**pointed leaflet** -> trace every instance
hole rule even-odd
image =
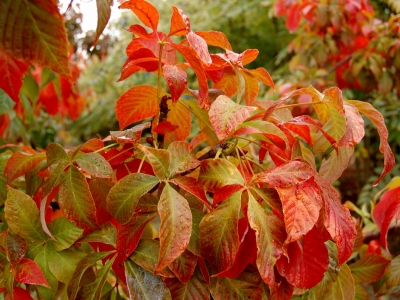
[[[217,82],[213,84],[213,88],[216,89],[222,90],[226,96],[231,97],[237,92],[237,87],[236,74],[232,67],[226,67],[225,66],[223,75],[221,79]]]
[[[158,178],[162,180],[168,178],[170,175],[170,168],[169,170],[170,162],[170,154],[167,150],[161,149],[156,149],[151,147],[147,147],[139,144],[137,149],[139,149],[144,152],[144,153],[148,159],[153,169],[154,173]]]
[[[133,173],[135,174],[130,174],[119,181],[112,187],[107,197],[107,208],[111,215],[115,217],[120,224],[124,224],[128,222],[131,218],[134,212],[140,197],[145,194],[155,186],[160,181],[156,177],[144,174],[138,173]]]
[[[245,82],[245,89],[244,98],[246,105],[253,105],[256,103],[254,103],[259,92],[259,86],[256,78],[250,74],[244,71],[241,72]]]
[[[204,216],[204,213],[196,209],[191,209],[192,217],[192,232],[191,234],[189,243],[187,247],[188,250],[197,256],[201,257],[200,236],[200,230],[199,226],[201,221]]]
[[[49,267],[50,255],[54,250],[47,246],[41,246],[41,250],[36,254],[34,261],[38,264],[42,271],[50,288],[41,286],[36,287],[39,293],[41,298],[46,299],[53,299],[57,291],[58,285],[59,283],[57,279],[50,270]]]
[[[31,62],[36,62],[44,66],[48,66],[54,71],[65,77],[71,77],[68,60],[68,45],[66,33],[62,17],[55,2],[46,0],[30,1],[24,1],[6,0],[0,2],[0,20],[2,20],[2,26],[0,26],[0,47],[15,57]]]
[[[16,269],[16,273],[15,278],[18,282],[28,284],[41,285],[46,287],[50,287],[42,271],[37,263],[27,258],[25,258],[21,260]]]
[[[70,163],[70,159],[68,155],[60,144],[55,143],[51,143],[46,146],[47,163],[47,167],[48,166],[55,164],[66,163]]]
[[[2,67],[2,72],[0,75],[0,89],[3,89],[6,94],[15,102],[19,102],[20,101],[19,97],[19,93],[23,83],[22,78],[25,72],[27,71],[29,64],[23,62],[16,59],[12,56],[4,52],[0,48],[0,64]],[[0,113],[3,114],[3,112]]]
[[[159,60],[156,55],[151,49],[145,48],[140,44],[141,47],[132,52],[124,64],[121,71],[121,75],[118,81],[124,80],[137,72],[142,71],[153,72],[158,70],[158,64]]]
[[[388,250],[387,234],[388,234],[389,227],[393,219],[397,220],[400,216],[400,186],[390,189],[383,194],[379,203],[375,207],[373,211],[373,217],[376,223],[381,231],[381,242],[382,246]]]
[[[126,260],[124,263],[125,267],[125,273],[127,285],[129,291],[130,299],[141,299],[146,300],[163,299],[172,299],[169,291],[165,284],[162,280],[160,276],[155,275],[143,269],[130,260]]]
[[[169,169],[172,175],[184,172],[196,168],[200,163],[196,158],[193,152],[193,147],[191,144],[184,142],[180,142],[172,142],[167,149],[170,154],[170,164]]]
[[[147,26],[151,28],[156,32],[157,30],[159,19],[159,14],[157,10],[153,5],[146,1],[142,0],[139,1],[135,0],[130,0],[132,1],[127,1],[120,5],[119,8],[130,9],[134,12],[139,19]]]
[[[32,154],[25,154],[21,152],[16,152],[8,159],[7,164],[4,170],[4,173],[7,177],[7,184],[9,185],[17,178],[26,174],[34,168],[37,164],[46,159],[46,155],[43,153],[31,155]]]
[[[223,187],[223,186],[237,184],[241,185],[245,185],[245,182],[238,169],[232,163],[225,159],[209,159],[201,162],[200,169],[200,173],[198,179],[199,185],[208,191],[214,192],[216,190]]]
[[[382,178],[394,167],[395,163],[395,159],[389,144],[388,143],[388,133],[387,129],[385,125],[384,119],[380,112],[377,111],[370,103],[353,100],[348,100],[347,102],[354,106],[372,122],[376,126],[378,133],[380,137],[380,144],[379,148],[380,152],[384,154],[384,168],[380,177],[372,185],[377,185]]]
[[[215,31],[196,31],[195,34],[196,34],[204,39],[208,45],[213,46],[219,47],[223,49],[232,50],[232,48],[226,36],[223,32]]]
[[[146,225],[156,217],[156,213],[146,213],[140,214],[135,213],[129,222],[119,227],[116,239],[116,248],[119,255],[125,259],[129,257],[135,249],[138,244]]]
[[[172,101],[168,100],[168,105],[169,109],[170,109],[168,113],[167,120],[169,122],[173,125],[179,127],[172,132],[166,134],[165,139],[165,143],[176,141],[185,141],[189,137],[191,129],[191,116],[190,112],[187,107],[180,102],[180,101],[175,104],[172,104]]]
[[[126,30],[133,33],[134,35],[139,37],[145,39],[151,40],[152,38],[151,36],[144,27],[138,24],[133,24],[135,25],[132,25],[128,28]]]
[[[255,175],[253,182],[257,182],[264,183],[268,184],[270,188],[283,188],[291,186],[297,184],[299,184],[309,179],[316,174],[315,170],[313,169],[307,164],[303,162],[294,160],[268,171],[262,172]]]
[[[329,158],[325,160],[325,158],[322,162],[319,170],[319,174],[326,179],[331,183],[335,181],[341,176],[343,172],[347,167],[352,156],[354,152],[354,148],[349,146],[340,147],[336,150],[332,151]]]
[[[6,200],[4,209],[5,213],[5,218],[7,221],[9,227],[17,234],[24,238],[28,243],[37,242],[43,242],[47,239],[45,234],[42,229],[40,221],[39,211],[35,203],[32,198],[20,191],[10,188],[8,188],[7,200]]]
[[[112,168],[108,162],[103,156],[98,153],[93,152],[91,153],[85,153],[76,157],[74,161],[78,164],[80,168],[81,168],[92,176],[103,177],[107,178],[112,176],[113,172]]]
[[[328,251],[324,243],[324,239],[315,226],[312,230],[307,233],[301,241],[296,241],[289,244],[287,250],[288,258],[282,256],[277,263],[277,267],[280,274],[285,277],[290,284],[301,289],[308,289],[314,286],[321,281],[328,266],[329,262]]]
[[[32,296],[30,295],[29,291],[26,290],[20,287],[15,286],[13,287],[12,288],[12,295],[10,299],[10,294],[7,294],[5,298],[3,299],[7,300],[11,299],[18,300],[33,300]]]
[[[274,286],[275,284],[274,266],[281,255],[285,253],[283,245],[286,238],[285,226],[282,220],[273,214],[266,212],[262,206],[251,196],[250,196],[248,204],[248,217],[250,226],[256,233],[257,255],[256,264],[257,262],[257,267],[263,280],[270,286]]]
[[[25,254],[27,249],[27,245],[25,240],[20,236],[16,234],[15,234],[11,231],[6,231],[5,234],[5,250],[7,257],[8,261],[10,262],[10,266],[11,270],[22,260]]]
[[[324,223],[325,227],[335,242],[338,248],[338,253],[339,265],[343,264],[351,255],[355,239],[357,234],[353,220],[348,209],[341,204],[341,198],[339,194],[330,184],[327,180],[320,176],[315,176],[314,178],[320,189],[324,207]]]
[[[213,207],[216,207],[219,203],[228,198],[233,194],[238,191],[243,190],[243,186],[238,184],[235,184],[231,185],[226,185],[220,188],[215,190],[213,197]]]
[[[261,300],[262,298],[263,291],[260,284],[249,280],[241,280],[240,276],[235,279],[224,278],[224,277],[211,278],[210,287],[211,294],[214,300],[229,300],[244,299]]]
[[[56,278],[57,280],[62,282],[68,284],[72,278],[74,272],[79,262],[82,258],[82,254],[81,254],[70,249],[67,249],[62,251],[50,251],[48,261],[47,260],[48,267],[51,272]]]
[[[79,227],[87,229],[88,228],[92,229],[97,228],[96,211],[94,201],[90,192],[89,186],[84,175],[72,164],[67,172],[60,185],[60,189],[58,202],[60,205],[61,210],[68,219],[73,222]]]
[[[83,229],[75,226],[74,224],[67,219],[63,217],[64,218],[58,218],[49,223],[48,226],[49,229],[56,241],[50,240],[49,239],[48,244],[52,246],[56,251],[61,251],[68,248],[74,244],[81,236],[83,232]]]
[[[209,286],[200,272],[199,268],[196,268],[195,272],[189,281],[185,284],[181,283],[177,278],[168,279],[165,281],[171,293],[172,299],[177,300],[196,300],[200,299],[205,300],[210,299],[210,295]]]
[[[186,36],[187,40],[189,44],[196,52],[198,56],[202,61],[204,64],[208,65],[212,63],[212,60],[210,55],[208,51],[208,47],[206,42],[202,37],[198,35],[193,32],[189,32]]]
[[[173,12],[171,19],[170,26],[170,31],[168,35],[169,36],[185,36],[190,30],[190,21],[188,17],[184,14],[182,10],[174,6],[172,6]]]
[[[172,101],[175,104],[185,89],[187,84],[187,76],[186,72],[182,69],[175,65],[164,65],[163,67],[164,77],[170,90]]]
[[[187,283],[190,279],[192,276],[197,264],[197,259],[196,255],[193,254],[187,250],[185,250],[182,254],[171,263],[168,266],[170,269],[182,283]]]
[[[113,251],[109,251],[107,252],[97,252],[91,253],[86,256],[79,262],[77,267],[75,270],[71,280],[69,283],[67,290],[68,295],[68,299],[73,300],[75,299],[77,295],[80,288],[80,282],[82,279],[82,277],[85,272],[88,268],[92,266],[99,260],[103,259],[113,253],[115,252]]]
[[[97,12],[97,24],[95,40],[94,39],[93,46],[95,46],[96,45],[99,38],[106,26],[110,18],[111,12],[111,7],[113,4],[113,0],[96,0]]]
[[[381,256],[377,254],[373,253],[365,253],[359,260],[354,263],[349,265],[349,267],[351,270],[355,283],[361,282],[367,284],[375,282],[379,280],[385,272],[386,268],[390,261],[387,260]]]
[[[131,128],[121,131],[110,131],[110,133],[111,139],[116,141],[120,143],[139,143],[142,135],[143,130],[151,127],[151,123],[150,122],[146,122],[135,126]]]
[[[256,107],[247,106],[239,105],[234,102],[229,98],[225,96],[219,96],[212,104],[209,111],[210,121],[220,141],[224,140],[227,137],[245,120],[250,117],[251,113],[257,109]]]
[[[203,257],[216,269],[218,273],[223,271],[230,267],[234,260],[240,244],[238,228],[238,221],[241,205],[240,199],[241,201],[242,190],[232,195],[224,201],[214,210],[203,218],[200,224],[200,241]]]
[[[157,264],[159,259],[159,255],[160,247],[159,241],[146,239],[141,239],[135,250],[130,257],[130,259],[144,269],[151,273],[153,273],[164,277],[171,278],[175,277],[174,273],[167,267],[159,271],[156,271]]]
[[[343,264],[340,268],[339,274],[330,291],[330,295],[323,299],[332,300],[340,299],[347,300],[353,300],[355,295],[355,291],[354,280],[352,276],[351,271],[347,264]]]
[[[114,185],[115,183],[111,181],[101,178],[92,177],[90,181],[89,187],[95,204],[96,210],[96,217],[99,224],[101,224],[112,219],[112,217],[107,209],[106,199],[108,194],[110,190]]]
[[[345,133],[341,140],[337,143],[339,147],[344,146],[353,146],[359,143],[365,134],[364,125],[364,121],[357,108],[350,104],[345,101],[344,105],[346,121],[347,124]]]
[[[157,94],[157,90],[155,87],[146,85],[141,85],[133,87],[126,92],[118,99],[115,110],[116,110],[116,115],[120,125],[121,130],[122,129],[129,125],[133,123],[156,115],[159,110]]]
[[[160,216],[161,222],[159,236],[160,234],[160,255],[157,270],[162,269],[173,261],[183,252],[184,252],[189,242],[192,228],[192,217],[188,202],[168,184],[166,184],[160,197],[160,200],[158,204],[158,211]]]
[[[292,242],[298,239],[303,235],[310,231],[319,218],[320,210],[323,204],[319,187],[312,177],[308,180],[298,184],[284,188],[276,188],[282,202],[284,218],[286,229],[288,235],[287,242]]]

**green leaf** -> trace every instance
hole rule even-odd
[[[169,168],[170,162],[170,154],[167,150],[161,149],[157,149],[140,145],[138,145],[138,148],[145,153],[146,157],[148,158],[151,165],[153,169],[154,173],[158,178],[162,180],[168,178],[170,174]]]
[[[48,227],[53,236],[57,241],[49,240],[48,243],[50,245],[57,251],[61,251],[68,248],[72,245],[79,239],[82,234],[84,230],[81,228],[77,227],[71,222],[67,218],[63,217],[64,218],[58,218],[49,223]]]
[[[90,192],[89,186],[84,175],[73,165],[71,165],[61,183],[58,202],[62,211],[70,221],[74,222],[78,227],[85,228],[90,228],[92,229],[97,228],[96,211],[94,201]]]
[[[120,224],[124,224],[128,222],[131,218],[134,212],[139,200],[139,198],[145,194],[155,186],[160,180],[156,177],[139,173],[133,173],[135,174],[130,174],[119,181],[112,187],[107,197],[107,208],[111,215],[115,217]]]
[[[225,200],[214,210],[210,213],[204,216],[200,224],[200,243],[203,256],[219,273],[230,267],[234,260],[240,244],[238,228],[238,221],[241,205],[241,199],[242,191],[238,191]]]
[[[47,281],[50,286],[50,289],[45,287],[40,286],[36,286],[42,299],[54,299],[54,295],[56,294],[58,287],[58,281],[57,279],[51,271],[49,267],[49,263],[51,255],[54,250],[50,247],[46,246],[42,248],[42,249],[36,256],[34,260],[39,266],[41,269]]]
[[[110,222],[106,222],[106,223],[101,224],[101,228],[100,230],[92,231],[91,232],[87,234],[79,240],[80,243],[85,242],[97,242],[107,244],[116,247],[116,242],[117,230],[115,226],[111,223]]]
[[[112,266],[117,256],[114,256],[114,257],[108,260],[103,267],[102,266],[98,272],[97,271],[96,277],[97,277],[95,281],[83,286],[79,291],[78,295],[76,296],[80,299],[91,300],[100,299],[100,298],[102,294],[102,290],[106,281],[107,277]]]
[[[65,163],[69,164],[70,163],[70,159],[68,155],[60,144],[55,143],[51,143],[46,146],[47,160],[47,166],[49,166],[55,164]]]
[[[18,58],[31,62],[35,62],[49,67],[56,72],[66,77],[70,77],[69,60],[69,46],[64,25],[63,19],[58,9],[56,2],[44,0],[31,1],[23,0],[5,0],[0,2],[0,20],[2,20],[2,26],[0,26],[0,46],[7,52]]]
[[[162,269],[176,259],[186,248],[189,242],[192,229],[192,217],[189,205],[186,199],[184,198],[167,183],[162,192],[158,206],[158,211],[160,216],[161,222],[159,234],[160,238],[160,255],[157,270]]]
[[[248,205],[248,218],[250,226],[256,233],[257,255],[256,261],[257,267],[263,280],[270,286],[274,286],[275,282],[274,266],[281,255],[285,253],[284,244],[286,237],[285,225],[284,225],[283,221],[273,214],[268,212],[256,201],[252,195],[250,195]]]
[[[390,262],[378,254],[372,253],[368,253],[363,256],[356,262],[349,265],[352,272],[355,284],[361,282],[366,284],[378,281],[382,276],[385,273],[386,267]]]
[[[204,213],[196,209],[191,209],[192,217],[192,231],[187,249],[194,254],[201,257],[200,238],[200,223],[204,216]]]
[[[65,175],[66,177],[66,172],[64,172],[69,163],[70,162],[64,162],[57,164],[57,166],[52,168],[51,175],[46,179],[45,180],[42,187],[43,193],[46,196],[50,194],[52,190],[58,186],[64,179]]]
[[[326,179],[331,183],[335,181],[341,176],[343,172],[347,167],[349,163],[350,159],[354,152],[354,147],[340,147],[336,150],[334,149],[331,153],[329,158],[327,160],[323,160],[320,167],[319,171],[320,175]]]
[[[24,238],[29,243],[40,242],[44,242],[48,239],[43,231],[40,220],[39,211],[34,201],[29,196],[24,193],[9,187],[8,190],[7,199],[5,203],[5,217],[10,228],[17,234]]]
[[[127,281],[127,285],[130,295],[130,299],[153,300],[158,299],[163,300],[172,299],[169,291],[165,284],[162,280],[160,276],[155,275],[143,269],[130,260],[126,260],[124,264],[125,266],[125,274]]]
[[[255,284],[252,282],[245,281],[238,278],[237,279],[233,279],[221,277],[213,278],[211,278],[210,287],[211,293],[214,300],[232,300],[240,299],[242,300],[249,299],[260,300],[263,292],[260,284]]]
[[[156,271],[157,264],[158,264],[160,248],[160,244],[158,241],[146,239],[141,239],[135,250],[129,258],[144,269],[152,273],[160,275],[164,277],[170,278],[175,277],[174,273],[167,267],[159,271]]]
[[[91,253],[86,256],[78,263],[77,267],[74,272],[71,280],[69,283],[67,290],[68,295],[68,299],[73,300],[75,299],[80,288],[80,282],[82,278],[83,275],[88,268],[94,265],[97,261],[102,259],[115,252],[116,251],[110,251],[106,252],[97,252]]]
[[[84,170],[91,175],[103,178],[111,177],[113,173],[113,171],[109,163],[103,156],[98,153],[93,152],[91,153],[85,153],[77,157],[76,157],[74,161]]]
[[[323,127],[323,130],[333,138],[337,141],[339,141],[343,136],[346,130],[346,120],[345,116],[338,111],[332,104],[328,103],[326,104],[321,104],[327,108],[325,108],[327,116],[327,120]]]
[[[30,171],[25,175],[26,187],[26,192],[29,196],[33,197],[42,185],[43,181],[43,177],[41,177],[36,173],[40,170],[46,165],[46,161],[41,161],[35,168]]]
[[[97,9],[97,13],[98,17],[97,18],[97,23],[96,34],[95,39],[93,43],[93,46],[95,46],[99,38],[106,26],[109,20],[111,13],[111,7],[113,4],[113,0],[96,0]]]
[[[340,268],[340,270],[337,279],[330,290],[330,295],[323,299],[330,300],[335,300],[339,299],[348,300],[353,300],[355,295],[355,289],[354,280],[351,274],[351,271],[347,264],[343,264]]]
[[[208,159],[201,162],[200,168],[200,172],[198,180],[199,185],[208,191],[212,192],[227,185],[239,184],[240,185],[245,185],[245,182],[238,169],[232,163],[225,159]]]
[[[35,168],[37,164],[38,164],[46,158],[46,156],[44,153],[36,154],[30,155],[32,154],[25,154],[21,152],[16,152],[8,159],[7,164],[5,168],[4,173],[7,177],[7,184],[9,185],[17,178],[26,174],[30,171]]]
[[[7,113],[12,110],[13,106],[14,108],[15,103],[6,92],[2,89],[0,89],[0,115]]]
[[[50,251],[48,265],[49,269],[58,280],[63,283],[68,284],[70,281],[79,262],[82,258],[82,254],[81,254],[70,249],[66,249],[62,251]]]
[[[167,149],[170,154],[170,164],[169,168],[171,175],[178,174],[196,168],[200,163],[194,155],[193,151],[193,147],[190,143],[182,142],[176,141],[178,142],[172,142]]]

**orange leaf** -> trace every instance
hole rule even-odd
[[[221,90],[225,93],[226,96],[231,97],[237,92],[237,86],[236,75],[232,68],[228,67],[224,69],[224,73],[222,79],[216,83],[213,84],[213,88]]]
[[[183,141],[187,139],[190,135],[191,123],[191,118],[190,111],[183,105],[179,102],[175,103],[177,104],[167,103],[170,110],[168,113],[167,120],[169,122],[173,125],[178,126],[178,128],[172,132],[168,133],[165,137],[165,142],[179,141]],[[172,102],[171,100],[167,102]]]
[[[249,105],[254,105],[254,103],[259,92],[259,86],[256,78],[250,74],[242,71],[241,74],[242,74],[245,81],[245,90],[244,99],[246,104]]]
[[[4,173],[7,177],[7,184],[9,184],[17,178],[26,174],[30,171],[40,162],[47,158],[45,153],[36,154],[32,155],[25,154],[21,152],[16,152],[10,157],[4,170]]]
[[[173,13],[171,18],[170,31],[168,35],[169,36],[185,36],[190,30],[190,21],[188,17],[184,14],[182,10],[172,5]]]
[[[205,40],[208,45],[219,47],[223,49],[233,50],[226,36],[223,32],[215,31],[197,31],[196,34],[200,36]]]
[[[204,64],[208,65],[212,63],[212,60],[210,55],[208,51],[208,47],[206,42],[202,37],[198,35],[193,32],[189,32],[186,36],[189,43],[191,47],[195,50],[197,54]]]
[[[175,104],[185,89],[187,84],[187,75],[185,71],[175,65],[164,65],[163,68],[164,76],[167,82],[168,87],[169,87],[172,99],[172,102]]]
[[[130,1],[127,1],[120,5],[119,8],[127,9],[125,8],[131,9],[142,22],[147,26],[151,28],[156,32],[157,30],[158,25],[159,21],[159,15],[158,11],[153,5],[146,1],[140,0],[134,0]]]
[[[258,68],[254,70],[249,70],[245,69],[244,71],[250,73],[260,81],[266,85],[269,86],[274,89],[274,83],[270,75],[266,69],[262,68]]]
[[[243,66],[248,64],[254,61],[257,57],[259,53],[260,52],[256,49],[247,49],[241,54],[243,55],[242,60],[242,64]]]

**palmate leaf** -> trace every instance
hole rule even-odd
[[[217,271],[218,273],[223,271],[230,267],[234,260],[240,244],[238,228],[238,222],[241,205],[240,201],[241,199],[242,191],[238,191],[225,200],[214,210],[210,213],[204,216],[200,224],[200,243],[203,256]]]
[[[15,278],[18,282],[23,283],[29,284],[40,285],[47,287],[50,287],[41,269],[37,263],[27,258],[25,258],[21,260],[16,269],[16,273]]]
[[[93,43],[93,47],[94,46],[96,45],[99,38],[106,26],[110,18],[111,14],[111,7],[113,3],[113,0],[96,0],[97,12],[97,23],[95,39]]]
[[[390,261],[387,260],[381,256],[377,254],[373,253],[365,253],[359,260],[354,263],[349,265],[349,267],[352,273],[355,283],[359,283],[361,282],[367,284],[378,281],[382,276],[385,272],[386,268]]]
[[[25,0],[6,0],[0,2],[0,20],[2,20],[2,26],[0,26],[0,47],[17,58],[23,59],[28,62],[35,62],[49,67],[54,71],[65,77],[71,77],[70,73],[68,56],[69,52],[67,37],[62,17],[55,2],[44,0],[31,1]]]
[[[378,133],[380,137],[380,144],[379,148],[380,152],[384,154],[384,168],[380,176],[372,185],[377,185],[380,181],[395,165],[395,159],[390,146],[388,143],[388,131],[386,127],[384,119],[381,113],[375,109],[372,105],[366,102],[359,101],[353,100],[348,100],[347,102],[354,106],[364,115],[376,126]]]
[[[263,280],[270,286],[274,286],[275,284],[274,266],[281,255],[285,253],[284,244],[286,237],[285,227],[283,221],[273,214],[266,212],[262,206],[251,196],[250,196],[248,204],[248,217],[250,226],[256,233],[257,257],[256,259],[257,267]]]
[[[73,165],[71,165],[61,183],[58,202],[62,211],[67,218],[79,227],[93,229],[98,228],[96,217],[96,210],[93,198],[90,192],[89,186],[84,175]]]
[[[172,300],[170,292],[160,277],[153,274],[143,269],[130,260],[126,260],[124,263],[125,267],[125,274],[127,281],[127,285],[130,295],[130,299],[156,300]]]
[[[42,153],[34,154],[33,155],[29,154],[25,154],[21,152],[15,152],[8,160],[5,168],[4,173],[7,177],[7,185],[11,184],[17,178],[26,174],[34,168],[38,164],[46,158],[46,154]]]
[[[184,198],[167,183],[162,192],[158,206],[158,212],[160,216],[161,222],[159,236],[160,234],[160,255],[157,270],[163,269],[164,267],[168,265],[184,252],[189,242],[192,229],[192,217],[189,205],[186,199]]]

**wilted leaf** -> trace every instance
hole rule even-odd
[[[378,281],[382,276],[385,273],[386,267],[390,262],[378,254],[372,253],[365,253],[359,260],[354,263],[349,265],[349,267],[351,270],[355,283],[361,282],[367,284]]]
[[[37,263],[27,258],[25,258],[21,260],[16,269],[16,273],[15,278],[18,282],[23,283],[29,284],[40,285],[51,288],[50,287],[41,269]]]
[[[8,160],[5,168],[4,173],[7,177],[7,184],[9,185],[16,179],[21,176],[25,175],[34,168],[37,164],[46,159],[46,155],[43,153],[31,155],[32,154],[25,154],[21,152],[15,152]]]
[[[184,252],[189,242],[192,229],[192,217],[189,205],[186,199],[184,198],[167,183],[162,192],[158,206],[158,211],[160,216],[161,222],[159,234],[160,238],[160,255],[157,270],[162,269],[176,259],[180,254]]]
[[[93,153],[85,153],[76,157],[74,161],[78,164],[80,168],[81,168],[88,173],[93,176],[100,177],[111,177],[113,173],[113,171],[110,165],[106,159],[101,155],[98,153],[91,152]]]

